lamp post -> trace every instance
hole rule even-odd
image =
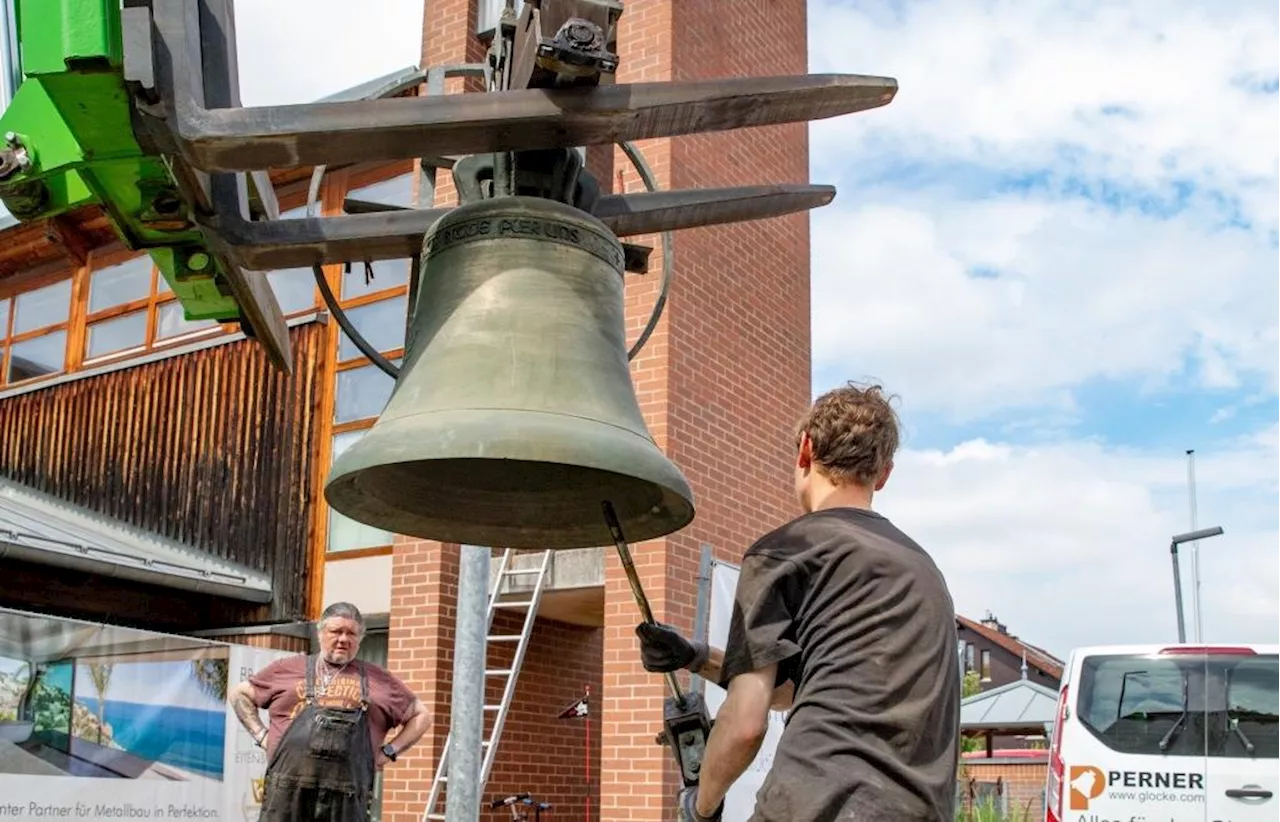
[[[1179,564],[1178,559],[1178,547],[1183,544],[1221,535],[1225,532],[1221,526],[1209,527],[1173,536],[1170,545],[1170,550],[1173,569],[1178,635],[1178,643],[1185,643],[1185,629]]]

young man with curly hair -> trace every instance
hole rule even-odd
[[[652,673],[688,669],[728,690],[708,742],[698,787],[680,794],[680,817],[691,822],[719,822],[726,793],[756,757],[764,737],[770,709],[788,711],[786,725],[765,782],[757,794],[752,822],[950,822],[954,817],[959,741],[960,678],[954,606],[943,576],[924,549],[872,508],[872,497],[888,482],[899,441],[897,416],[879,388],[847,385],[820,396],[797,428],[794,490],[804,514],[762,537],[744,553],[726,647],[721,651],[687,639],[668,626],[639,625],[643,665]]]

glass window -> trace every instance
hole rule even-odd
[[[32,740],[64,753],[69,752],[73,724],[74,692],[74,670],[72,661],[65,661],[49,664],[37,669],[37,680],[32,692],[33,728]]]
[[[357,655],[358,659],[370,662],[381,667],[387,667],[389,656],[389,636],[386,631],[374,630],[368,632],[361,642]]]
[[[989,650],[982,650],[980,653],[980,675],[982,680],[989,680],[991,677],[991,659]]]
[[[15,335],[67,321],[69,316],[72,284],[70,278],[38,289],[17,295],[14,299],[13,335]]]
[[[1244,756],[1246,738],[1255,748],[1254,757],[1277,758],[1277,723],[1280,719],[1277,677],[1280,672],[1276,656],[1211,655],[1113,655],[1086,657],[1083,666],[1077,715],[1090,733],[1114,751],[1155,756]]]
[[[88,313],[92,314],[106,308],[147,298],[150,294],[152,277],[152,259],[147,255],[142,255],[113,266],[95,271],[91,274]]]
[[[1211,745],[1210,756],[1246,756],[1245,738],[1254,746],[1254,757],[1273,759],[1280,757],[1280,658],[1275,655],[1261,655],[1253,657],[1231,657],[1235,663],[1225,673],[1227,725],[1231,730],[1215,745]]]
[[[10,305],[10,300],[4,299],[0,301],[0,339],[7,335],[8,327]]]
[[[497,27],[505,7],[505,0],[477,0],[477,15],[476,34],[484,34],[493,32]],[[523,7],[523,0],[515,0],[513,6],[518,19]]]
[[[404,343],[407,314],[407,295],[343,310],[355,329],[374,349],[383,352],[401,347]],[[363,356],[355,344],[346,334],[339,330],[339,361],[345,361]]]
[[[215,320],[185,320],[185,310],[177,299],[159,305],[157,309],[157,323],[156,336],[157,340],[174,337],[216,327],[219,323]]]
[[[332,509],[329,509],[328,538],[327,551],[338,552],[390,545],[394,536],[389,532],[351,519]]]
[[[143,309],[114,318],[93,323],[87,328],[85,358],[90,359],[130,349],[144,346],[146,341],[147,319],[147,311]]]
[[[414,205],[414,181],[415,173],[411,172],[355,189],[349,190],[346,196],[351,199],[409,208]]]
[[[373,277],[369,277],[363,262],[352,262],[349,273],[344,271],[340,289],[340,299],[347,300],[361,295],[407,285],[409,281],[410,259],[377,260],[371,264]],[[415,173],[408,173],[381,182],[348,191],[347,197],[351,199],[408,207],[414,206],[414,185]]]
[[[268,282],[284,314],[288,315],[314,308],[318,302],[313,271],[308,267],[272,270],[267,275]],[[282,212],[281,219],[298,219],[306,217],[306,206]]]
[[[378,416],[385,407],[396,382],[373,363],[358,367],[339,371],[336,382],[334,423],[339,424]],[[398,359],[391,362],[398,364]]]
[[[282,314],[289,315],[316,307],[318,299],[313,271],[307,268],[294,268],[292,269],[274,270],[267,273],[268,282],[281,308]]]
[[[66,331],[59,331],[10,344],[10,356],[8,382],[14,382],[59,373],[64,370],[66,350]]]
[[[408,285],[410,273],[410,259],[402,259],[379,260],[371,263],[372,276],[369,275],[363,262],[352,262],[350,272],[344,271],[341,286],[341,299],[347,300],[363,295]]]
[[[329,508],[328,539],[328,550],[332,552],[352,550],[392,544],[393,533],[355,521]],[[335,435],[332,440],[331,460],[336,461],[339,455],[365,435],[368,429],[364,429]]]

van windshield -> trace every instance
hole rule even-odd
[[[1090,655],[1083,661],[1076,715],[1093,736],[1116,752],[1143,755],[1278,758],[1280,723],[1280,666],[1276,655],[1196,655]]]

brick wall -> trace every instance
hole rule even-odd
[[[602,630],[538,619],[517,683],[516,694],[505,723],[494,767],[485,790],[484,801],[520,792],[531,792],[538,801],[552,803],[552,819],[583,819],[589,805],[593,819],[599,806],[600,734],[597,705],[601,687]],[[559,713],[582,697],[589,687],[592,705],[590,719],[557,719]],[[494,634],[519,634],[523,621],[523,614],[500,613],[495,616]],[[485,667],[492,669],[508,668],[515,649],[515,642],[490,654]],[[498,704],[502,692],[495,679],[490,686],[485,704]],[[510,819],[510,812],[482,812],[482,819]],[[490,734],[494,718],[487,716],[484,737]]]
[[[681,466],[694,486],[699,516],[682,534],[633,546],[636,565],[658,618],[687,630],[692,629],[700,544],[711,543],[721,559],[736,560],[756,537],[797,513],[791,496],[790,429],[810,398],[808,217],[801,215],[767,221],[681,232],[675,238],[675,277],[662,321],[631,368],[646,422],[659,445]],[[669,751],[655,745],[665,693],[663,678],[645,673],[638,663],[634,633],[638,613],[620,562],[607,550],[604,630],[541,625],[522,674],[518,697],[485,798],[504,790],[545,792],[563,816],[581,817],[582,728],[553,716],[580,695],[584,679],[593,683],[593,751],[599,751],[596,820],[668,819],[679,783]],[[620,83],[807,71],[805,0],[753,4],[749,14],[731,0],[628,0],[619,29]],[[456,550],[423,541],[396,539],[394,561],[389,664],[427,699],[438,721],[421,748],[387,774],[384,807],[387,820],[416,820],[429,791],[436,752],[447,732],[454,604],[457,576]],[[808,181],[807,128],[801,125],[640,143],[661,188]],[[426,7],[424,63],[432,65],[482,57],[474,38],[473,0],[431,0]],[[661,238],[629,238],[654,247],[649,276],[627,278],[628,341],[637,339],[660,291]],[[592,149],[588,161],[606,191],[643,191],[643,184],[623,153]],[[442,173],[436,202],[452,202],[452,188]],[[570,777],[555,780],[551,773],[563,764]]]
[[[615,551],[605,551],[604,669],[601,705],[602,755],[600,820],[669,819],[675,776],[668,752],[653,742],[661,727],[663,678],[645,673],[638,662],[634,627],[639,617],[631,590]],[[637,0],[627,3],[619,25],[619,83],[670,80],[673,63],[671,36],[674,15],[671,3],[660,0]],[[633,381],[647,425],[658,445],[671,455],[667,410],[671,376],[669,368],[672,293],[668,297],[665,315],[644,348],[632,362]],[[635,566],[657,617],[687,629],[692,626],[691,611],[684,620],[674,618],[669,590],[676,568],[668,570],[667,563],[673,560],[668,539],[632,545]],[[660,292],[662,249],[660,236],[629,237],[629,241],[654,247],[647,276],[628,278],[626,286],[628,343],[638,338]],[[638,144],[661,189],[671,187],[670,140],[651,140]],[[612,190],[617,193],[645,191],[644,184],[621,150],[614,153]],[[673,278],[678,282],[683,270],[677,263]],[[675,260],[681,260],[678,235]]]
[[[1003,760],[999,759],[987,760],[969,759],[964,762],[961,783],[962,797],[971,795],[967,789],[970,781],[993,782],[1000,781],[1007,796],[1008,820],[1012,822],[1030,822],[1043,819],[1043,795],[1047,774],[1047,761]]]
[[[420,820],[429,795],[439,752],[448,733],[451,696],[452,661],[459,562],[458,546],[396,537],[393,554],[391,608],[388,632],[388,667],[421,697],[434,719],[432,725],[416,747],[383,773],[383,819],[389,822],[407,822]]]
[[[482,808],[489,800],[514,793],[531,792],[539,802],[549,802],[557,815],[582,818],[588,802],[594,816],[600,800],[601,736],[597,709],[601,685],[602,630],[539,619],[536,624],[518,679],[515,697],[506,719],[495,763],[482,797]],[[454,606],[452,598],[440,609],[414,604],[410,593],[404,599],[394,598],[389,643],[389,666],[426,699],[434,717],[432,729],[420,744],[395,765],[384,772],[383,818],[389,822],[418,822],[427,802],[440,750],[449,729]],[[486,660],[486,669],[509,669],[516,646],[494,643]],[[559,713],[582,696],[589,687],[592,701],[590,720],[557,718]],[[519,634],[524,613],[497,613],[492,634]],[[430,548],[434,571],[410,574],[418,583],[396,576],[396,588],[423,585],[439,572],[441,552]],[[489,677],[485,704],[498,705],[501,698],[501,680]],[[491,737],[495,714],[486,713],[484,739]],[[503,814],[484,810],[480,818],[500,820]],[[435,810],[445,811],[443,791]],[[450,585],[456,586],[456,561],[455,570]],[[419,545],[403,552],[424,550]]]
[[[810,398],[808,217],[799,215],[780,219],[684,231],[675,235],[675,276],[663,322],[633,367],[636,384],[652,433],[693,484],[698,508],[696,521],[679,534],[636,548],[636,564],[659,619],[692,630],[700,545],[709,542],[718,557],[735,562],[757,536],[797,514],[791,491],[790,430]],[[619,82],[698,79],[807,71],[806,10],[803,0],[751,4],[749,14],[729,0],[672,3],[668,0],[630,0],[621,19]],[[645,673],[638,664],[634,631],[638,613],[620,564],[610,552],[606,575],[603,819],[668,819],[679,782],[669,751],[653,745],[665,695],[663,679]],[[640,145],[664,189],[808,181],[807,129],[802,125],[644,142]],[[659,255],[655,253],[654,275],[628,284],[631,339],[638,333],[657,295]],[[628,190],[641,190],[639,179],[622,155],[614,161]]]

